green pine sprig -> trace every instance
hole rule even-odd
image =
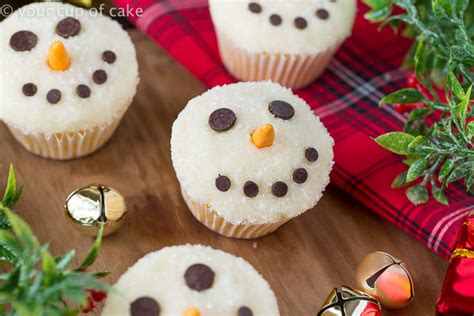
[[[380,22],[382,26],[389,25],[396,31],[402,29],[404,35],[414,37],[414,42],[406,57],[404,65],[413,68],[417,81],[417,88],[402,89],[385,97],[380,101],[380,105],[400,104],[418,104],[409,114],[403,132],[392,132],[379,136],[374,140],[382,147],[395,153],[406,157],[405,162],[409,169],[396,177],[392,184],[393,188],[409,187],[405,190],[407,198],[416,205],[429,202],[429,191],[436,201],[445,205],[449,203],[445,193],[446,188],[455,181],[462,181],[468,194],[474,194],[474,151],[473,147],[474,127],[474,112],[471,108],[472,100],[472,88],[474,81],[474,5],[467,0],[363,0],[372,9],[366,14],[366,18],[374,22]],[[444,99],[439,94],[439,87],[444,87]],[[402,13],[393,14],[395,7]]]
[[[75,315],[79,313],[82,307],[89,305],[87,291],[93,290],[108,291],[108,287],[98,280],[109,273],[89,273],[85,272],[95,261],[99,252],[103,234],[104,226],[102,226],[96,239],[82,263],[75,269],[70,267],[76,252],[72,250],[61,256],[54,256],[48,251],[49,243],[41,244],[31,230],[27,223],[14,213],[11,209],[19,199],[23,188],[17,189],[13,167],[10,167],[10,171],[5,192],[0,207],[0,213],[2,217],[2,225],[0,229],[0,262],[4,264],[2,268],[6,272],[0,275],[0,314],[5,315],[33,316],[60,315]]]

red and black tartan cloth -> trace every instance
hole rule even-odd
[[[358,14],[352,36],[342,46],[321,78],[306,88],[295,92],[306,100],[321,119],[335,140],[335,165],[332,175],[332,182],[377,213],[415,237],[444,258],[448,258],[454,246],[457,232],[461,221],[474,206],[474,198],[467,196],[460,182],[451,185],[446,193],[450,201],[450,206],[444,206],[432,201],[425,205],[416,207],[407,200],[403,191],[389,188],[393,179],[407,168],[402,163],[402,158],[380,148],[372,139],[383,133],[401,129],[406,118],[390,107],[378,108],[378,102],[384,95],[406,86],[406,75],[398,70],[410,42],[397,36],[388,28],[378,31],[377,26],[366,21],[362,15],[368,9],[359,3]],[[141,7],[144,12],[141,16],[129,16],[130,21],[155,41],[195,76],[209,87],[231,83],[237,81],[226,70],[220,60],[216,39],[206,0],[114,0],[117,6],[134,10]]]

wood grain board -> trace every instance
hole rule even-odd
[[[266,278],[277,295],[282,315],[314,315],[333,286],[354,285],[355,266],[365,254],[377,250],[383,250],[405,261],[413,275],[415,286],[415,299],[406,309],[396,312],[386,312],[385,315],[434,315],[435,305],[447,264],[424,246],[366,208],[337,188],[330,185],[319,204],[313,209],[286,224],[275,233],[255,241],[234,240],[219,236],[196,221],[186,207],[179,190],[179,185],[171,165],[169,141],[172,123],[187,101],[205,91],[205,87],[188,73],[144,35],[136,31],[130,31],[137,48],[141,74],[141,81],[136,98],[110,142],[98,152],[83,159],[65,162],[53,161],[34,156],[23,149],[12,137],[5,126],[0,126],[0,148],[1,174],[5,179],[9,162],[15,163],[19,183],[25,184],[26,189],[17,210],[33,228],[43,243],[50,240],[52,253],[59,254],[71,248],[76,248],[80,259],[93,241],[73,230],[63,214],[63,203],[68,194],[76,188],[92,183],[103,183],[119,190],[126,196],[129,212],[128,221],[120,231],[104,239],[102,250],[94,269],[114,271],[105,281],[112,283],[133,263],[148,252],[172,245],[188,243],[208,245],[245,258]]]

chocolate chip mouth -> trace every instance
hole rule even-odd
[[[273,12],[268,16],[268,21],[272,26],[278,27],[284,23],[284,19],[279,13]],[[293,26],[298,30],[303,30],[307,28],[308,24],[308,20],[306,18],[299,16],[293,17]],[[247,8],[250,13],[258,15],[264,11],[264,9],[259,3],[255,2],[248,2]],[[326,20],[330,18],[330,14],[328,10],[324,8],[318,8],[315,12],[315,17],[321,20]],[[329,0],[329,2],[334,3],[337,1],[335,0]]]
[[[289,193],[290,189],[286,181],[277,181],[270,185],[270,191],[273,196],[279,198],[283,198]],[[256,198],[260,192],[260,187],[258,183],[248,179],[242,186],[242,192],[247,198]],[[290,179],[297,185],[302,185],[308,180],[309,174],[306,168],[301,167],[292,171]],[[227,192],[231,187],[231,180],[226,176],[219,174],[215,180],[215,187],[221,192]],[[308,164],[311,164],[319,160],[319,153],[317,149],[313,147],[308,147],[304,149],[303,154]]]
[[[19,31],[12,35],[10,41],[11,48],[18,52],[28,51],[35,47],[38,40],[38,37],[33,33],[29,31]],[[76,36],[80,31],[81,26],[79,21],[73,18],[65,18],[57,24],[56,33],[65,38],[72,36]],[[92,93],[91,87],[87,84],[82,83],[73,88],[76,96],[81,99],[87,99],[91,97]],[[46,99],[49,104],[54,105],[60,102],[63,94],[59,88],[48,89],[46,95]],[[99,69],[94,71],[91,77],[92,82],[98,85],[102,85],[106,83],[108,79],[108,75],[106,71],[102,69]],[[25,97],[32,97],[36,95],[39,89],[36,83],[28,82],[23,84],[20,90]],[[104,51],[101,56],[102,61],[108,64],[113,64],[116,60],[116,54],[111,51]]]

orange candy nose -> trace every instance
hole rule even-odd
[[[59,71],[63,71],[67,70],[70,66],[70,60],[69,55],[64,45],[61,41],[56,41],[50,44],[48,53],[47,60],[49,66],[52,70]]]
[[[275,136],[275,132],[273,126],[270,124],[265,124],[265,125],[255,130],[251,135],[251,139],[253,144],[258,148],[263,148],[272,146],[274,141]]]
[[[183,316],[200,316],[201,314],[197,308],[193,307],[186,309],[183,314]]]

